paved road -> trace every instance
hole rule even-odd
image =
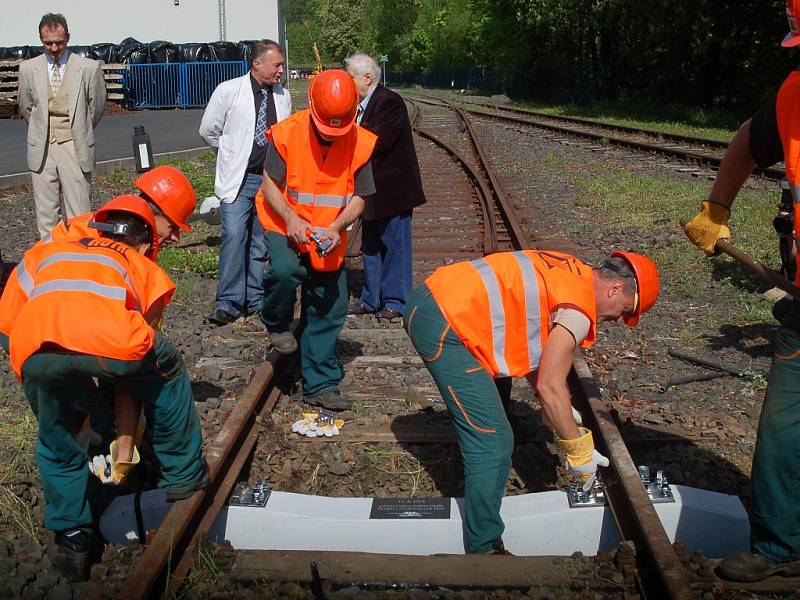
[[[96,131],[96,152],[98,162],[119,159],[131,158],[133,154],[131,137],[134,125],[144,125],[150,137],[154,154],[182,151],[205,147],[205,144],[197,133],[202,115],[202,110],[163,110],[161,111],[143,111],[130,114],[106,115],[101,121]],[[0,121],[0,177],[28,172],[26,157],[26,139],[27,125],[25,121],[20,119],[5,119]]]

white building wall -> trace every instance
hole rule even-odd
[[[130,36],[141,42],[163,40],[176,43],[219,41],[219,0],[2,0],[2,17],[0,21],[0,46],[40,45],[37,26],[42,15],[50,12],[61,13],[66,17],[71,35],[70,43],[76,45],[88,45],[105,42],[117,43]],[[279,11],[278,0],[223,0],[225,7],[226,40],[233,41],[268,38],[285,43],[283,20]]]

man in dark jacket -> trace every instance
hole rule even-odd
[[[354,79],[360,99],[357,123],[379,136],[372,158],[372,164],[376,193],[365,198],[365,207],[362,217],[362,235],[364,283],[360,300],[349,307],[351,314],[375,313],[380,320],[399,321],[412,286],[411,256],[411,231],[412,209],[426,202],[406,106],[401,96],[380,84],[381,71],[374,59],[365,54],[355,54],[345,59],[347,71]]]

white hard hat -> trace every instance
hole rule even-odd
[[[221,221],[220,212],[220,201],[215,195],[205,198],[200,207],[199,212],[202,219],[207,223],[211,225],[220,225]]]

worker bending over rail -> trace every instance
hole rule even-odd
[[[751,551],[732,555],[722,561],[718,570],[723,577],[739,581],[757,581],[773,575],[800,576],[800,502],[797,497],[800,486],[800,306],[794,297],[784,315],[779,315],[781,323],[774,344],[774,355],[759,423],[752,469]],[[766,168],[783,160],[795,207],[793,229],[795,245],[800,236],[800,154],[800,71],[794,70],[776,93],[753,117],[742,124],[727,150],[707,201],[702,203],[700,213],[686,226],[686,236],[709,256],[715,254],[717,240],[730,241],[731,233],[728,224],[731,207],[741,187],[755,167]],[[790,28],[782,43],[784,47],[800,46],[800,0],[786,0],[786,10]],[[794,269],[795,284],[800,286],[800,269]],[[800,254],[795,259],[800,266]]]
[[[156,216],[143,198],[131,195],[114,198],[98,210],[84,227],[99,231],[99,236],[66,235],[54,241],[41,241],[28,251],[13,273],[0,302],[0,331],[7,334],[11,365],[40,424],[37,459],[45,495],[45,526],[56,533],[56,548],[50,560],[71,579],[86,579],[97,540],[95,531],[100,497],[100,481],[90,476],[87,454],[72,435],[73,406],[86,409],[104,444],[87,450],[102,451],[110,438],[112,415],[103,392],[117,388],[125,401],[134,398],[145,404],[152,419],[154,452],[161,465],[160,487],[166,490],[169,501],[187,497],[207,482],[200,425],[194,406],[189,377],[179,353],[156,328],[176,286],[154,262],[159,249]],[[136,449],[129,445],[112,447],[111,478],[119,483],[135,462]],[[121,430],[130,434],[138,419],[138,411],[123,403],[129,417],[116,416]],[[107,385],[98,390],[93,378]]]
[[[265,239],[270,262],[264,280],[264,297],[261,317],[268,330],[273,347],[280,353],[293,353],[298,346],[289,328],[293,316],[297,287],[301,285],[301,365],[304,401],[336,411],[350,408],[353,401],[341,395],[338,388],[343,372],[336,355],[338,337],[346,318],[348,299],[346,276],[343,265],[346,252],[347,228],[364,210],[364,196],[375,192],[370,160],[377,136],[355,124],[358,98],[355,82],[342,70],[327,70],[316,76],[309,87],[309,109],[294,114],[271,128],[261,193],[256,198],[257,213],[265,231]]]
[[[464,465],[467,549],[471,553],[506,553],[501,537],[504,527],[499,510],[511,464],[514,437],[503,406],[510,401],[511,377],[526,377],[541,401],[545,420],[555,431],[566,454],[567,464],[588,490],[593,484],[597,466],[608,466],[609,460],[594,449],[591,431],[576,424],[567,383],[575,348],[593,345],[598,321],[622,321],[633,328],[642,314],[654,305],[660,288],[656,266],[648,257],[628,252],[614,252],[598,269],[560,252],[530,251],[495,253],[482,259],[441,267],[411,293],[404,315],[404,326],[435,381],[454,422]]]

